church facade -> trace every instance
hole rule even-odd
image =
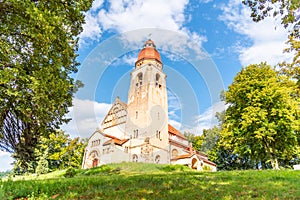
[[[166,82],[166,75],[163,71],[163,66],[160,55],[153,41],[149,39],[144,45],[143,49],[139,52],[137,60],[135,64],[135,68],[131,73],[130,87],[128,93],[128,99],[127,104],[117,97],[111,108],[101,124],[101,128],[96,130],[88,140],[88,144],[85,150],[82,167],[85,169],[111,163],[130,162],[138,162],[164,164],[182,164],[198,170],[209,169],[216,172],[216,166],[213,162],[209,161],[206,155],[193,149],[186,137],[168,123],[168,104]]]

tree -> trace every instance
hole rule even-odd
[[[296,0],[246,0],[241,1],[246,5],[250,7],[251,11],[251,16],[253,20],[253,21],[257,22],[263,20],[265,17],[272,16],[274,17],[280,15],[282,24],[283,24],[286,29],[289,25],[293,27],[292,33],[291,31],[291,36],[294,36],[299,39],[300,17],[299,9],[300,7],[300,1]]]
[[[192,133],[186,132],[184,132],[184,135],[192,145],[194,149],[200,151],[201,149],[202,144],[203,140],[203,136],[198,136]]]
[[[39,0],[0,0],[0,8],[1,12],[0,21],[0,124],[0,149],[5,151],[12,152],[14,158],[18,161],[20,169],[26,171],[30,162],[35,161],[34,150],[41,135],[48,135],[61,124],[68,121],[64,117],[68,108],[72,103],[72,97],[76,87],[76,83],[68,74],[76,72],[79,63],[76,61],[78,44],[78,36],[82,29],[82,25],[84,22],[84,16],[83,12],[88,10],[91,6],[92,0],[57,0],[53,1]]]
[[[47,173],[49,170],[49,165],[47,159],[48,155],[48,151],[46,150],[43,154],[39,159],[39,160],[37,164],[36,170],[35,170],[38,175]]]
[[[283,158],[287,155],[294,155],[299,153],[297,149],[299,146],[299,106],[293,97],[295,87],[295,83],[289,80],[284,76],[279,76],[278,73],[265,63],[257,65],[251,65],[241,70],[234,79],[233,83],[229,86],[229,90],[225,94],[225,101],[229,106],[225,114],[225,118],[221,135],[221,144],[227,149],[232,149],[237,154],[241,156],[250,156],[251,160],[262,161],[270,161],[272,168],[279,169],[279,164],[278,160]]]
[[[43,160],[43,157],[45,157],[45,152],[47,152],[47,156],[46,159],[48,163],[49,170],[53,171],[59,169],[65,169],[71,167],[77,168],[81,167],[84,151],[87,144],[85,140],[81,140],[77,137],[72,140],[69,135],[60,130],[56,130],[47,137],[41,137],[41,139],[38,146],[35,150],[35,154],[36,154],[39,160]]]
[[[290,52],[290,53],[294,52],[294,54],[295,54],[292,62],[291,63],[283,62],[280,64],[281,68],[281,70],[283,73],[283,74],[287,75],[293,79],[296,80],[297,84],[297,89],[296,94],[298,95],[295,97],[299,99],[300,95],[300,40],[296,40],[293,36],[289,36],[289,38],[288,42],[290,45],[290,47],[286,49],[285,48],[285,52]]]
[[[224,121],[225,116],[225,112],[224,111],[222,112],[217,112],[215,116],[218,120],[219,123],[212,128],[210,129],[204,129],[203,132],[203,141],[200,150],[205,153],[209,154],[210,152],[214,150],[220,138],[220,136],[222,125]],[[221,98],[224,98],[222,97],[224,92],[221,93]]]
[[[244,0],[243,3],[251,8],[251,16],[253,21],[257,22],[262,20],[266,17],[271,16],[275,17],[280,15],[281,19],[281,23],[283,24],[285,28],[289,28],[290,34],[287,43],[290,45],[289,48],[285,49],[285,52],[294,53],[294,60],[290,63],[284,62],[280,63],[281,69],[284,74],[289,75],[292,79],[296,79],[298,83],[297,93],[299,94],[295,97],[299,99],[300,93],[300,11],[299,13],[300,5],[300,1],[298,0]]]
[[[204,129],[203,132],[203,141],[200,150],[205,153],[207,154],[214,149],[214,148],[219,140],[221,129],[220,127],[216,126],[212,127],[214,128],[208,129]]]

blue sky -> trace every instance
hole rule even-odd
[[[212,127],[216,122],[214,114],[225,109],[224,103],[218,98],[221,91],[227,88],[236,74],[244,66],[265,61],[272,65],[284,60],[289,60],[291,55],[282,53],[287,37],[287,30],[283,29],[278,19],[269,18],[259,23],[254,23],[250,18],[249,9],[243,6],[240,0],[178,0],[173,1],[165,0],[125,0],[121,1],[111,0],[95,0],[91,9],[86,15],[86,23],[81,34],[78,60],[82,63],[77,74],[71,75],[75,78],[82,80],[85,85],[75,96],[73,101],[74,105],[68,114],[73,120],[61,128],[72,136],[89,137],[96,128],[100,126],[101,121],[109,109],[116,96],[120,96],[121,100],[127,103],[127,91],[129,86],[130,72],[133,68],[138,53],[147,39],[152,38],[161,54],[164,70],[167,75],[167,83],[169,99],[169,122],[182,131],[189,131],[200,135],[203,129]],[[0,151],[0,172],[10,169],[12,160],[9,154]]]

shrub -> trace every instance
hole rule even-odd
[[[76,170],[73,168],[68,168],[65,173],[64,176],[64,177],[69,178],[71,178],[75,176],[76,174]]]
[[[205,171],[211,171],[211,168],[209,166],[205,165],[203,167],[204,172]]]

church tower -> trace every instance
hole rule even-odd
[[[82,166],[85,169],[111,163],[132,162],[167,164],[179,164],[188,166],[193,169],[202,170],[208,167],[212,171],[216,171],[216,164],[208,160],[207,155],[195,150],[190,144],[188,139],[179,131],[168,123],[168,104],[166,82],[166,75],[163,71],[163,66],[160,55],[153,41],[149,39],[144,45],[142,50],[139,52],[137,60],[131,74],[130,87],[128,93],[128,104],[117,98],[103,120],[100,129],[97,129],[90,137],[84,155]]]
[[[149,39],[144,45],[143,49],[139,52],[137,60],[135,64],[135,68],[131,73],[130,88],[128,94],[128,106],[127,108],[128,114],[126,126],[126,134],[130,136],[132,142],[131,147],[134,151],[134,146],[140,146],[146,143],[152,146],[153,150],[157,148],[157,151],[161,151],[160,156],[161,158],[160,163],[167,163],[168,157],[167,153],[168,149],[168,107],[167,98],[166,79],[166,75],[163,71],[163,65],[159,54],[153,41]],[[150,162],[155,159],[148,158]]]

